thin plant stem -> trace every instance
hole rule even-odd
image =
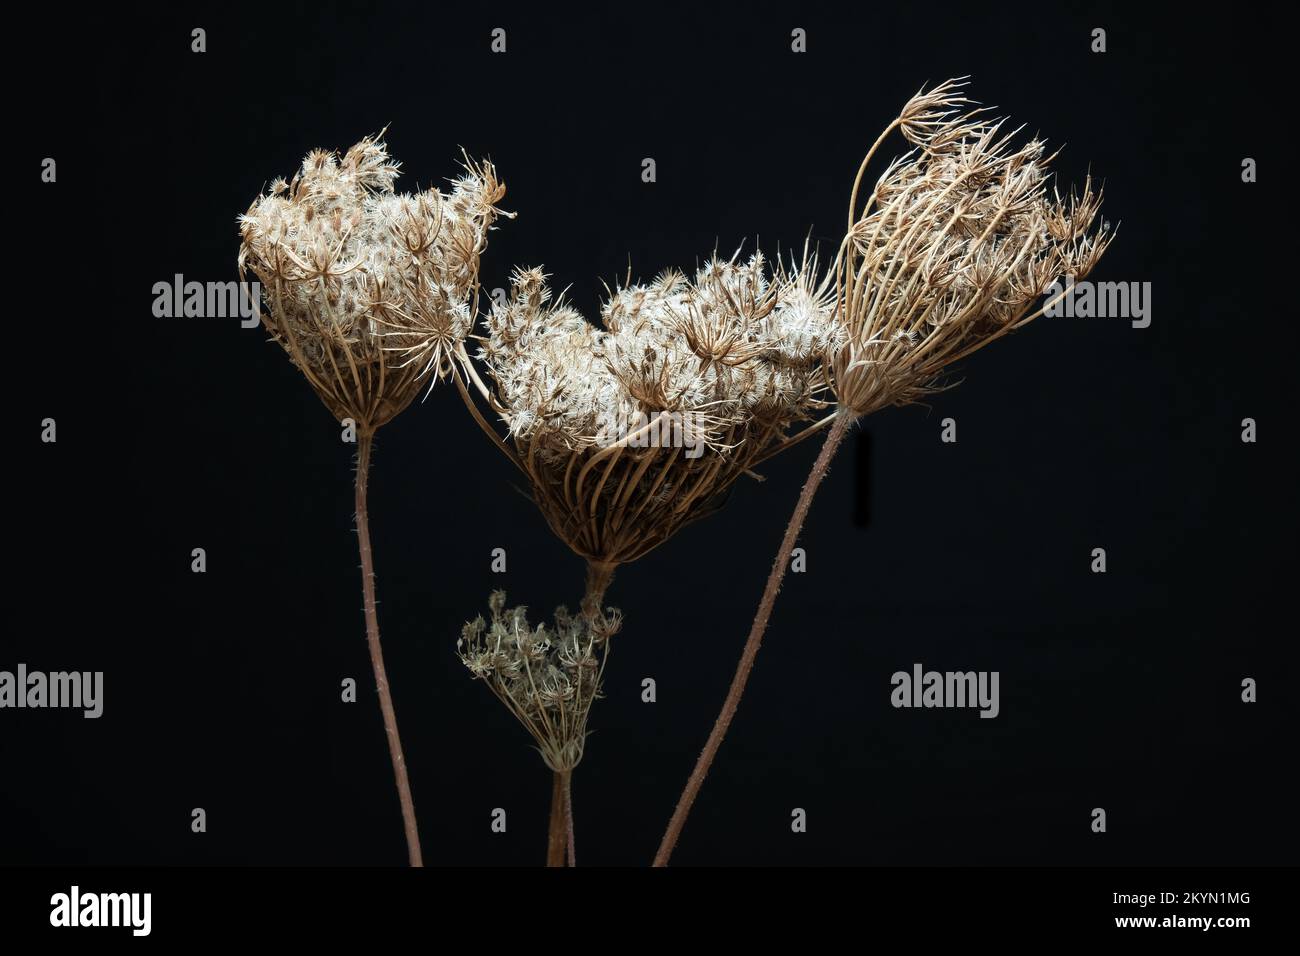
[[[567,836],[567,830],[565,808],[566,774],[559,771],[554,771],[548,838],[547,867],[563,867],[565,863]]]
[[[402,812],[410,866],[422,868],[423,864],[414,806],[381,648],[376,608],[373,558],[368,524],[367,501],[368,478],[373,440],[373,432],[363,431],[358,437],[358,458],[355,483],[356,523],[361,560],[364,607],[368,645]]]
[[[485,420],[460,377],[459,374],[453,374],[453,380],[468,410],[475,421],[494,444],[517,468],[521,468],[517,455],[503,441],[500,437]],[[468,364],[468,358],[465,367],[472,370],[472,365]]]
[[[567,858],[569,867],[576,867],[576,851],[574,831],[574,823],[572,793],[572,772],[564,774],[564,802],[567,839]]]
[[[653,863],[657,867],[666,866],[680,836],[689,813],[739,705],[797,540],[816,492],[828,471],[830,462],[852,423],[854,417],[842,409],[836,416],[802,489],[768,578],[764,592],[722,709],[681,795]]]
[[[572,771],[554,773],[548,847],[548,866],[565,866],[566,852],[568,866],[576,866],[576,856],[574,839],[574,820],[571,791]],[[580,611],[591,619],[602,614],[601,605],[605,592],[613,578],[617,565],[589,560],[587,568],[587,580],[585,592]]]
[[[613,579],[617,564],[594,561],[587,562],[587,576],[585,593],[580,610],[589,617],[599,617],[603,611],[602,604],[605,593]]]

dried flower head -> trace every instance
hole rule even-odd
[[[530,480],[536,500],[555,533],[577,553],[602,566],[632,561],[713,508],[737,477],[790,442],[789,429],[825,406],[823,354],[842,343],[843,331],[832,319],[833,301],[812,260],[770,272],[761,253],[742,260],[738,254],[728,260],[714,257],[692,277],[668,271],[651,283],[622,285],[611,292],[602,309],[603,329],[595,328],[563,301],[553,301],[541,270],[519,270],[512,279],[510,300],[493,308],[480,354],[496,387],[488,398],[508,428],[516,460]]]
[[[458,655],[474,677],[482,679],[532,735],[547,766],[558,774],[573,770],[581,760],[585,744],[587,719],[592,703],[601,696],[600,685],[611,636],[621,628],[621,614],[615,609],[571,616],[564,606],[555,611],[555,628],[548,630],[544,623],[532,629],[527,620],[526,607],[505,608],[506,593],[496,590],[489,598],[490,623],[479,617],[465,625],[457,642]]]
[[[261,283],[268,314],[264,323],[338,419],[351,418],[364,430],[372,431],[405,409],[430,373],[448,374],[454,356],[473,326],[480,256],[504,190],[490,163],[469,163],[447,196],[434,189],[408,196],[393,193],[399,167],[378,137],[362,139],[343,156],[321,150],[311,152],[291,181],[277,180],[241,217],[240,274],[250,268]]]
[[[859,213],[856,209],[861,170],[850,201],[849,226],[836,262],[837,319],[845,330],[845,340],[831,361],[836,398],[856,416],[893,404],[905,404],[935,390],[941,370],[1042,313],[1032,307],[1061,275],[1086,276],[1114,237],[1105,221],[1092,230],[1102,198],[1087,180],[1081,197],[1062,199],[1050,185],[1045,145],[1035,138],[1016,148],[1000,121],[985,121],[982,109],[961,113],[963,80],[952,80],[912,98],[876,144],[896,127],[916,149],[888,165]]]

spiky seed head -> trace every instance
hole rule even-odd
[[[957,110],[970,102],[960,93],[965,80],[951,80],[911,99],[895,122],[909,141],[923,147],[889,164],[846,233],[836,265],[836,318],[844,330],[842,346],[832,353],[831,376],[838,402],[856,417],[885,406],[910,403],[938,388],[943,369],[1038,315],[1034,307],[1056,279],[1066,274],[1082,279],[1095,265],[1114,235],[1104,221],[1094,228],[1102,196],[1086,181],[1082,195],[1064,200],[1052,189],[1044,144],[1036,138],[1016,147],[1015,132],[1003,132],[1004,123]]]
[[[408,196],[393,193],[400,165],[390,157],[380,135],[363,139],[342,155],[313,149],[289,183],[277,178],[240,219],[241,245],[238,260],[241,276],[251,269],[263,287],[266,329],[283,347],[333,413],[373,431],[404,409],[430,375],[446,375],[473,322],[479,258],[504,189],[490,163],[470,164],[446,195],[434,189]]]

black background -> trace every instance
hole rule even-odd
[[[1065,185],[1098,174],[1120,235],[1093,278],[1152,283],[1153,321],[1043,319],[963,364],[961,385],[924,406],[877,413],[841,453],[805,527],[808,573],[788,577],[747,694],[674,857],[678,864],[1247,864],[1295,862],[1291,599],[1294,475],[1288,468],[1292,296],[1281,231],[1291,229],[1267,22],[1246,17],[997,7],[942,11],[929,4],[674,11],[654,5],[577,13],[468,8],[203,7],[157,15],[120,11],[66,22],[53,6],[32,10],[9,44],[41,69],[11,86],[11,157],[23,218],[9,256],[10,590],[0,669],[105,671],[105,716],[29,710],[0,713],[0,863],[403,864],[401,823],[366,654],[352,516],[351,445],[278,347],[230,320],[153,318],[155,281],[234,279],[238,213],[313,147],[343,148],[384,126],[407,191],[454,176],[460,147],[497,162],[518,219],[500,223],[482,263],[485,288],[503,285],[512,266],[541,264],[592,319],[606,279],[693,265],[716,248],[795,248],[809,232],[833,255],[853,175],[868,144],[921,84],[973,73],[972,94],[1067,148],[1056,166]],[[541,613],[581,597],[582,566],[549,531],[446,384],[380,432],[370,494],[383,639],[428,864],[540,864],[551,780],[523,731],[454,657],[454,638],[497,586]],[[607,598],[626,613],[574,791],[581,864],[647,864],[720,704],[786,519],[817,448],[809,442],[764,466],[765,482],[742,481],[727,508],[620,572]],[[912,666],[1000,671],[1002,714],[891,709],[889,676]],[[42,157],[58,159],[57,184],[38,182]],[[1089,573],[1092,548],[1107,548],[1109,573]],[[958,420],[958,444],[939,442],[941,418]],[[42,418],[58,420],[58,444],[39,443]],[[1259,421],[1259,443],[1239,441],[1243,417]],[[1108,29],[1108,53],[1089,52],[1094,26]],[[1259,681],[1259,703],[1240,702],[1243,677]],[[1259,161],[1260,183],[1240,182],[1245,156]],[[508,574],[489,572],[494,547],[509,552]],[[357,678],[360,701],[339,702],[344,677]],[[791,808],[807,809],[808,833],[790,832]],[[489,831],[492,808],[508,810],[508,833]],[[207,549],[208,573],[190,573],[192,548]],[[190,832],[191,808],[206,808],[208,833]],[[192,27],[207,29],[207,53],[190,53]],[[792,28],[808,30],[808,53],[790,52]],[[489,52],[495,26],[508,30],[508,53]],[[1107,809],[1108,833],[1092,834],[1090,811]],[[640,702],[642,678],[657,680],[658,703]],[[642,158],[656,159],[658,182],[641,182]]]

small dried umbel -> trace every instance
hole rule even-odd
[[[572,615],[563,607],[556,609],[554,627],[528,625],[526,607],[505,608],[506,592],[494,591],[489,598],[490,623],[479,617],[465,625],[456,647],[461,660],[474,677],[484,680],[535,740],[544,761],[553,772],[568,774],[582,760],[587,720],[592,703],[601,696],[600,684],[611,636],[621,628],[621,614],[614,608],[601,613]]]
[[[509,301],[492,309],[480,354],[496,389],[480,389],[507,426],[514,449],[506,451],[528,477],[536,501],[554,532],[591,565],[595,578],[646,553],[684,526],[716,509],[734,481],[761,461],[799,439],[790,430],[826,407],[825,351],[843,342],[827,286],[815,283],[815,262],[770,273],[762,254],[711,260],[691,278],[669,271],[651,283],[622,286],[612,292],[602,309],[603,329],[595,328],[564,302],[554,302],[540,269],[516,272]]]
[[[318,149],[309,154],[291,181],[276,180],[241,218],[240,273],[250,268],[262,285],[268,312],[264,322],[336,418],[356,421],[359,431],[371,433],[408,406],[432,372],[444,377],[474,322],[480,259],[504,189],[490,163],[469,163],[447,196],[434,189],[412,195],[397,195],[393,189],[399,169],[380,138],[365,138],[342,156]]]
[[[464,626],[456,647],[461,660],[475,677],[484,680],[533,738],[553,778],[551,813],[548,834],[547,866],[564,866],[566,858],[570,866],[576,865],[572,800],[572,773],[583,757],[590,707],[601,695],[601,681],[612,637],[621,628],[622,616],[615,608],[601,609],[587,601],[582,613],[572,616],[564,606],[556,609],[554,628],[529,626],[525,607],[505,608],[506,594],[497,590],[489,597],[490,623],[479,617]]]

